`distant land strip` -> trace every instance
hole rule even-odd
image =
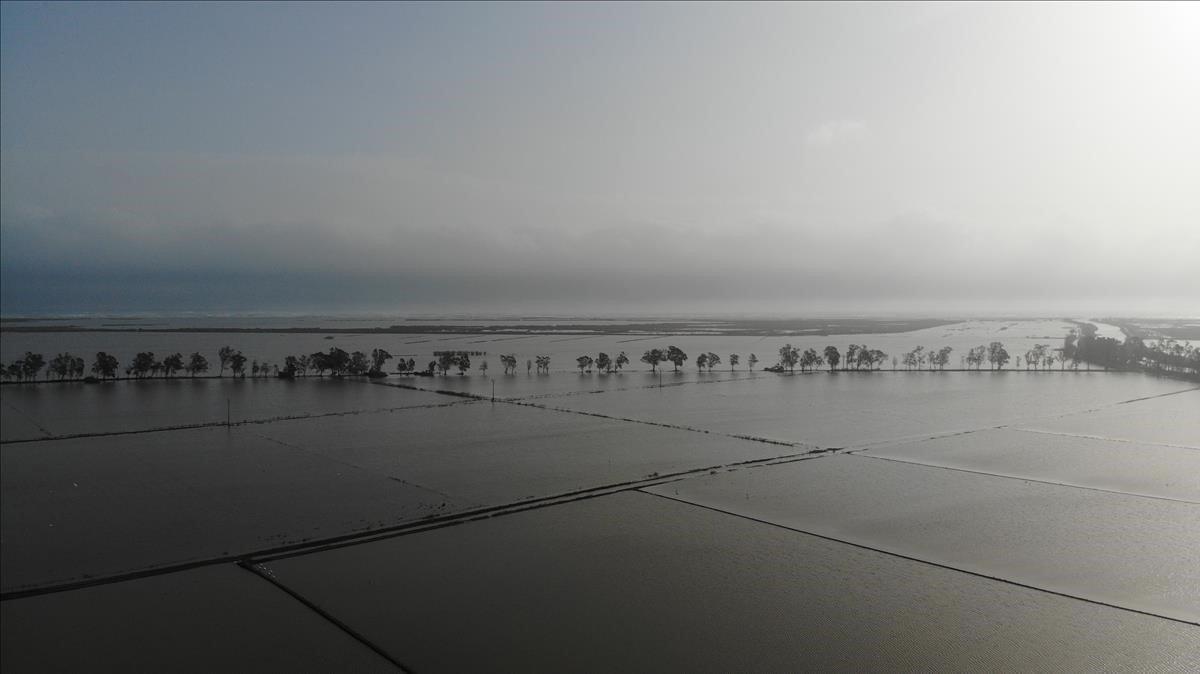
[[[0,332],[22,333],[26,332],[45,333],[70,332],[268,334],[334,334],[475,335],[557,335],[567,337],[580,337],[618,335],[633,337],[678,336],[779,336],[784,337],[900,333],[954,324],[962,321],[946,319],[918,319],[896,320],[848,319],[833,321],[800,319],[796,320],[743,320],[725,321],[637,322],[602,324],[576,324],[522,325],[518,324],[434,325],[427,324],[348,328],[338,327],[211,327],[104,326],[0,324]]]

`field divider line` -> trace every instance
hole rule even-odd
[[[430,515],[388,526],[274,546],[257,550],[166,564],[159,566],[41,586],[20,588],[0,593],[0,602],[157,576],[220,564],[242,562],[253,563],[268,562],[417,533],[558,505],[669,483],[695,476],[780,462],[816,459],[826,455],[822,449],[707,466],[663,474],[653,473],[644,478],[586,488],[543,497],[488,506],[441,515]]]
[[[1038,586],[1007,578],[996,576],[951,565],[853,541],[811,531],[767,520],[750,515],[735,512],[673,496],[639,489],[641,493],[735,517],[758,523],[881,554],[1023,588],[1101,606],[1192,626],[1200,627],[1200,622],[1161,614]]]
[[[255,424],[259,425],[278,422],[369,414],[386,413],[409,410],[438,408],[464,404],[464,401],[449,402],[382,408],[297,415],[285,415],[254,419],[245,419],[229,423],[222,421],[205,422],[122,431],[69,434],[37,438],[29,438],[0,441],[0,445],[6,445],[53,441],[130,435],[221,427],[235,427]]]
[[[622,493],[679,481],[693,477],[781,463],[821,458],[825,454],[811,451],[802,453],[760,458],[690,469],[664,474],[655,473],[645,478],[610,484],[500,505],[491,506],[434,517],[329,540],[312,542],[279,550],[252,554],[244,557],[256,563],[263,563],[312,554],[456,526],[463,524]]]
[[[1082,410],[1061,413],[1033,416],[992,426],[987,426],[971,429],[949,431],[925,436],[919,434],[897,438],[892,438],[870,442],[852,447],[845,453],[854,453],[901,444],[917,443],[994,430],[1007,430],[1048,434],[1120,442],[1127,442],[1185,449],[1200,449],[1183,445],[1126,440],[1079,434],[1060,433],[1026,428],[1021,426],[1046,421],[1053,421],[1072,416],[1095,412],[1126,404],[1170,396],[1200,390],[1200,386],[1160,394],[1116,402]]]
[[[33,415],[16,406],[9,402],[4,402],[5,406],[24,417],[35,427],[49,438],[53,433],[39,423]],[[3,441],[6,442],[14,442],[12,441]]]
[[[927,468],[953,471],[1005,479],[1009,479],[1048,485],[1114,494],[1125,496],[1158,500],[1200,506],[1200,502],[1177,498],[1138,493],[1056,481],[956,467],[904,459],[861,453],[864,449],[857,452],[850,452],[845,454],[853,457],[893,462]]]
[[[611,420],[719,436],[742,440],[796,448],[806,448],[810,451],[824,452],[829,450],[807,443],[777,440],[768,438],[747,435],[718,432],[694,427],[632,418],[558,407],[532,402],[519,398],[496,398],[493,402],[490,396],[461,391],[434,390],[418,388],[407,385],[378,382],[378,385],[398,387],[456,396],[479,401],[486,401],[557,412],[561,413],[595,417]]]
[[[388,479],[441,497],[451,502],[462,501],[460,497],[453,496],[441,491],[389,475],[382,474],[372,469],[333,457],[316,450],[283,441],[267,435],[252,432],[251,434],[263,440],[283,447],[287,449],[302,453],[311,457],[345,467],[351,468],[357,471],[361,471],[375,477],[384,477]]]
[[[238,562],[237,566],[264,580],[293,599],[384,659],[402,672],[409,672],[413,671],[381,647],[353,628],[277,578],[271,570],[258,564]]]
[[[1060,432],[1040,429],[1017,427],[1013,426],[1007,429],[1016,432],[1030,433],[1064,437],[1069,437],[1127,444],[1136,444],[1194,451],[1200,451],[1200,447],[1121,438],[1074,433]]]
[[[869,442],[853,446],[844,453],[851,454],[883,448],[900,444],[912,444],[925,442],[989,431],[1006,429],[1008,425],[998,425],[962,430],[947,431],[930,435],[918,434]]]
[[[761,437],[712,431],[689,426],[665,423],[625,417],[621,417],[595,412],[576,410],[517,400],[505,400],[504,403],[514,405],[557,412],[561,413],[595,417],[609,420],[646,425],[676,430],[680,430],[724,437],[735,439],[796,448],[805,448],[810,452],[825,452],[830,450],[806,443],[778,440]]]
[[[1200,386],[1175,391],[1152,395],[1133,399],[1119,402],[1114,405],[1121,405],[1134,403],[1186,393],[1200,390]]]
[[[1119,401],[1112,403],[1104,404],[1091,408],[1036,417],[1032,420],[1056,420],[1074,416],[1092,413],[1120,406],[1197,391],[1200,387],[1191,387],[1183,389],[1126,400]],[[1010,426],[1023,422],[1011,422]]]

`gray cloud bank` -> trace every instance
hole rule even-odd
[[[1089,308],[1186,314],[1189,301],[1200,296],[1200,276],[1194,273],[1198,228],[1097,227],[1066,219],[1036,223],[962,222],[920,212],[830,225],[818,218],[792,219],[768,212],[745,218],[717,205],[704,209],[663,202],[664,220],[640,220],[617,199],[561,193],[514,194],[503,184],[415,169],[402,161],[383,158],[315,159],[108,157],[74,179],[98,194],[58,199],[47,189],[6,180],[6,192],[19,192],[28,205],[4,210],[1,248],[3,312],[238,311],[436,310],[598,312],[690,311],[708,313],[891,311],[1045,311]],[[695,213],[697,223],[684,220],[670,211]],[[844,208],[830,208],[828,220],[836,223]],[[106,208],[89,211],[83,206],[99,202]]]
[[[3,313],[162,311],[471,311],[557,313],[1055,312],[1200,314],[1200,123],[1200,10],[1195,3],[1122,5],[428,5],[334,6],[18,5],[4,5],[0,154],[0,308]]]

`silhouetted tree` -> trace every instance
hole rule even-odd
[[[835,371],[841,359],[841,355],[835,346],[830,345],[824,348],[824,358],[826,363],[828,363],[830,372]]]
[[[451,352],[444,352],[438,355],[437,365],[443,376],[456,364],[455,354]]]
[[[730,354],[729,359],[731,373],[735,368],[739,362],[740,358],[738,354]]]
[[[982,363],[986,359],[987,353],[987,347],[982,345],[976,347],[972,347],[968,352],[965,359],[968,366],[974,366],[978,370]]]
[[[678,371],[678,368],[686,362],[687,358],[687,354],[677,347],[671,344],[668,348],[666,357],[668,361],[672,362],[674,367],[674,371]]]
[[[721,358],[718,354],[711,352],[707,352],[707,369],[711,372],[713,367],[717,366],[722,362]]]
[[[595,364],[598,370],[608,373],[612,371],[613,364],[612,360],[608,354],[600,351],[595,360]]]
[[[35,353],[27,351],[19,362],[20,362],[22,377],[26,380],[36,381],[37,377],[39,373],[45,365],[44,357],[39,353]]]
[[[91,372],[102,379],[112,378],[116,377],[117,370],[119,366],[119,360],[115,357],[102,351],[97,353],[95,359],[91,368]]]
[[[577,358],[577,365],[580,371],[580,374],[583,374],[585,368],[590,368],[594,362],[591,356],[584,355]]]
[[[455,361],[455,364],[459,370],[460,376],[463,376],[470,367],[471,363],[469,354],[465,353],[459,353]]]
[[[48,369],[48,374],[54,374],[58,376],[59,381],[63,381],[70,375],[71,371],[72,356],[68,353],[60,353],[50,361]]]
[[[179,353],[175,353],[163,359],[163,365],[164,375],[167,377],[172,377],[175,373],[184,369],[184,364],[182,355]]]
[[[157,364],[152,352],[139,352],[134,358],[128,371],[132,373],[137,378],[143,378],[153,371]]]
[[[381,372],[387,360],[393,359],[393,356],[385,349],[373,349],[371,356],[372,371],[377,373]]]
[[[325,362],[329,369],[331,376],[341,376],[348,373],[352,357],[350,353],[338,347],[331,347],[327,353],[325,358]]]
[[[847,349],[844,360],[845,364],[843,368],[848,369],[852,366],[856,366],[857,362],[857,353],[859,349],[859,346],[855,344],[850,344]]]
[[[194,377],[199,373],[207,371],[208,367],[208,361],[203,355],[198,352],[194,352],[190,357],[186,369],[191,376]]]
[[[652,373],[654,373],[659,363],[665,362],[667,359],[666,354],[660,349],[652,349],[646,351],[641,358],[641,361],[650,365],[652,369]]]
[[[355,350],[350,356],[350,360],[348,366],[348,373],[352,375],[361,375],[365,374],[369,371],[371,366],[367,356],[364,352]]]
[[[786,369],[790,372],[794,372],[794,368],[799,363],[800,353],[798,347],[794,347],[789,343],[779,349],[779,354],[780,358],[779,365],[781,368]]]
[[[623,350],[616,358],[614,362],[617,370],[619,371],[626,365],[630,362],[630,361],[626,353]]]
[[[224,346],[219,349],[218,354],[220,366],[220,376],[223,376],[225,370],[231,362],[232,357],[235,352],[230,346]]]
[[[517,365],[517,358],[512,353],[507,355],[501,355],[500,358],[504,370],[504,374],[515,373],[515,369]]]
[[[749,370],[753,371],[754,367],[759,361],[758,357],[752,352],[749,356],[748,362]]]
[[[707,365],[708,361],[708,357],[707,353],[701,353],[696,357],[695,361],[698,371],[703,371]]]
[[[877,369],[885,363],[887,358],[887,354],[877,349],[872,349],[868,351],[868,364],[870,368]]]
[[[1003,368],[1010,358],[1008,353],[1004,348],[1001,342],[997,341],[993,341],[988,347],[987,356],[988,361],[998,370]]]
[[[821,359],[814,348],[808,348],[801,354],[799,362],[802,370],[814,369],[820,365]]]
[[[951,346],[945,346],[938,350],[939,351],[935,354],[936,364],[939,370],[942,370],[949,363],[951,354],[953,350]]]
[[[233,376],[245,377],[245,366],[247,359],[240,351],[234,351],[229,357],[229,365]]]

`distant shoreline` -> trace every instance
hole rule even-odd
[[[963,321],[944,319],[843,319],[839,320],[786,320],[658,321],[615,323],[602,325],[569,323],[544,325],[483,324],[467,325],[457,324],[431,325],[423,321],[418,325],[394,325],[387,327],[183,327],[171,328],[161,327],[53,325],[0,325],[0,333],[59,333],[63,332],[136,333],[287,334],[358,334],[375,335],[392,334],[491,335],[518,336],[530,335],[593,336],[627,335],[632,336],[736,336],[793,337],[863,334],[893,334],[955,324]]]

